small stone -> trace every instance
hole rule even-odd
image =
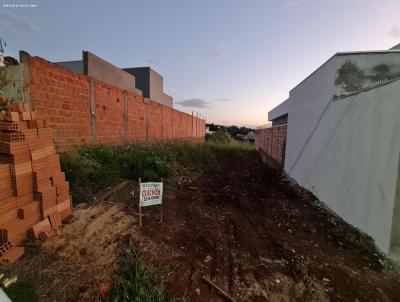
[[[113,284],[112,280],[108,279],[102,282],[99,287],[99,291],[102,297],[107,296],[111,289],[113,285]]]
[[[204,259],[204,263],[209,263],[207,262],[211,261],[212,257],[210,255],[206,255],[208,256]]]

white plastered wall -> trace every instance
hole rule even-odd
[[[361,69],[370,70],[373,65],[384,63],[396,66],[400,63],[400,53],[390,53],[386,54],[364,54],[335,56],[308,78],[290,92],[288,132],[285,162],[285,171],[301,185],[311,191],[334,211],[350,223],[373,237],[379,248],[385,253],[389,252],[398,174],[400,147],[400,80],[343,99],[333,100],[337,70],[346,60],[353,60]]]

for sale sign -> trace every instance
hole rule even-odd
[[[141,183],[140,186],[140,207],[155,205],[162,204],[163,187],[163,183],[161,182],[148,182],[146,183]]]

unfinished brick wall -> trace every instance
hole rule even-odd
[[[37,57],[29,57],[28,62],[29,66],[30,96],[32,104],[36,109],[48,122],[53,129],[55,142],[58,150],[66,150],[73,147],[85,144],[96,143],[104,144],[141,143],[174,140],[189,140],[203,142],[205,134],[205,121],[189,114],[184,113],[150,100],[147,100],[140,96],[84,75],[76,73]]]
[[[256,149],[260,154],[264,162],[265,162],[271,166],[280,169],[284,167],[286,141],[287,133],[287,125],[280,126],[272,127],[268,128],[256,129],[255,134],[256,132],[255,145]]]

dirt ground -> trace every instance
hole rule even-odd
[[[141,230],[138,225],[137,206],[137,183],[131,182],[125,187],[104,201],[82,205],[75,210],[75,218],[63,227],[62,235],[49,240],[40,247],[32,246],[25,258],[10,269],[13,274],[24,276],[34,275],[39,284],[40,301],[90,301],[101,300],[100,287],[113,281],[114,262],[130,237],[137,241],[149,266],[168,272],[166,291],[169,298],[186,297],[192,301],[225,301],[218,292],[203,280],[203,276],[209,278],[237,301],[400,301],[400,277],[393,269],[390,263],[379,254],[368,237],[358,232],[327,211],[321,203],[308,193],[303,193],[273,171],[242,158],[230,157],[220,161],[212,174],[202,174],[188,169],[184,170],[176,185],[167,185],[165,192],[164,213],[164,224],[159,224],[159,209],[155,207],[145,209],[144,225]]]

